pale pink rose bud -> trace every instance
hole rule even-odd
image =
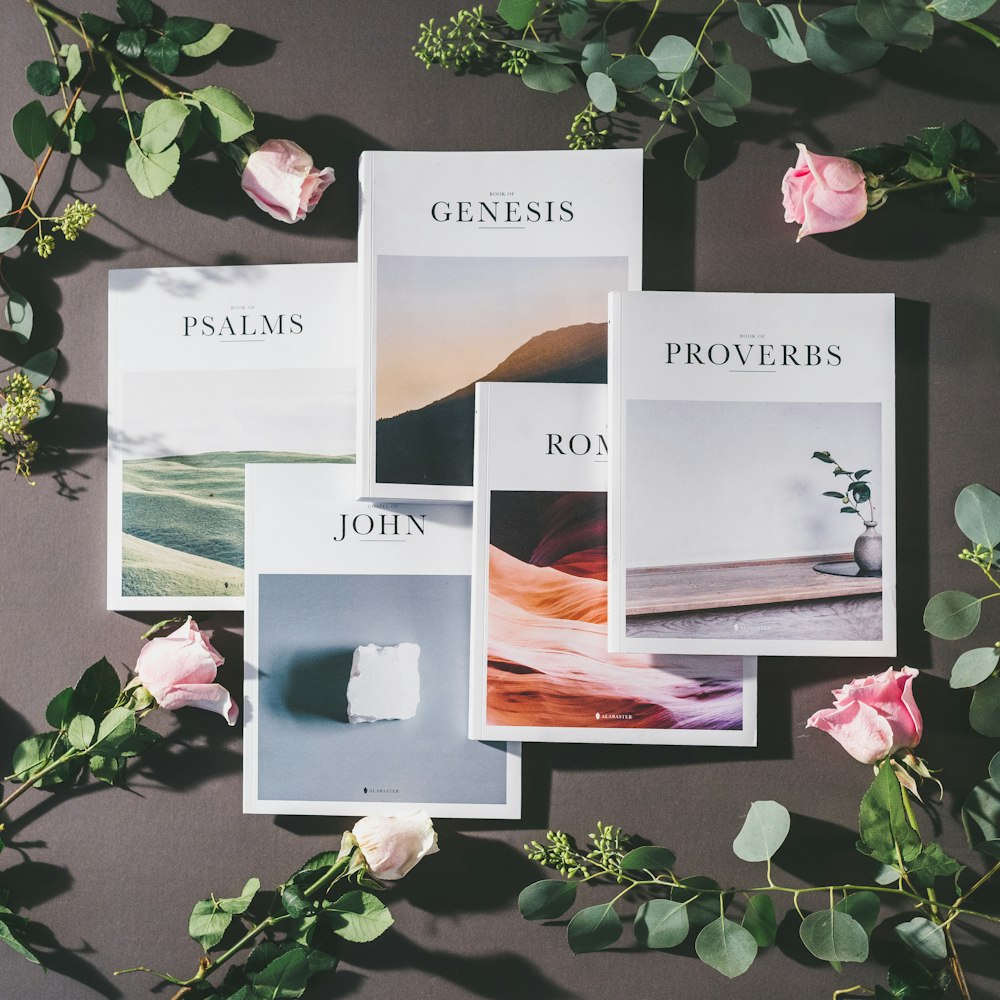
[[[896,671],[890,668],[881,674],[856,680],[833,692],[835,697],[834,708],[817,711],[805,725],[823,730],[835,738],[853,758],[864,764],[874,764],[902,749],[917,747],[922,735],[922,717],[914,699],[911,688],[918,671],[908,666]]]
[[[429,816],[424,810],[420,809],[400,815],[380,817],[372,816],[361,819],[345,837],[353,836],[364,858],[370,874],[382,880],[390,881],[403,878],[424,856],[438,852],[437,835]]]
[[[869,209],[864,172],[859,164],[846,158],[825,156],[810,152],[803,144],[798,143],[799,156],[795,167],[788,170],[781,181],[786,223],[796,223],[800,225],[797,242],[805,236],[844,229],[861,220]]]
[[[290,224],[302,220],[318,203],[323,192],[334,180],[334,170],[329,167],[317,169],[310,154],[293,141],[284,139],[268,139],[249,155],[242,175],[241,186],[258,207],[277,220]]]
[[[230,725],[234,725],[238,716],[238,709],[227,689],[216,683],[217,667],[224,662],[221,656],[204,637],[195,621],[189,616],[186,622],[168,636],[151,639],[140,652],[135,669],[136,675],[161,708],[172,711],[185,707],[195,707],[215,712],[223,716]]]

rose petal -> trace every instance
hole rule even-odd
[[[823,710],[816,713],[807,721],[806,725],[825,731],[838,741],[852,757],[864,764],[874,764],[889,754],[893,748],[893,734],[888,722],[884,719],[870,706],[857,702],[847,707]]]
[[[230,726],[235,725],[240,711],[233,701],[230,692],[221,684],[210,684],[186,683],[175,685],[161,698],[157,699],[162,708],[172,711],[185,707],[197,708],[217,713],[224,717]]]

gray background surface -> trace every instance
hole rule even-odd
[[[173,10],[229,21],[259,33],[233,46],[195,85],[232,86],[258,111],[258,134],[296,138],[340,178],[309,221],[290,228],[264,217],[239,190],[230,168],[206,157],[158,202],[140,199],[119,167],[105,168],[99,153],[121,157],[121,142],[90,152],[69,178],[73,191],[98,203],[101,214],[84,237],[42,267],[32,261],[10,268],[35,304],[38,345],[58,344],[66,357],[56,373],[67,403],[46,437],[67,449],[62,463],[39,474],[35,490],[3,478],[4,539],[0,548],[0,757],[42,722],[46,701],[103,653],[121,668],[134,664],[147,618],[104,611],[106,269],[111,266],[349,260],[356,255],[356,155],[361,148],[558,148],[582,100],[579,91],[554,97],[530,93],[513,80],[426,72],[409,52],[419,20],[451,13],[452,1],[202,0]],[[949,691],[946,676],[960,644],[931,643],[921,629],[922,606],[932,591],[978,584],[953,554],[965,544],[951,520],[954,497],[971,480],[1000,487],[996,453],[998,199],[989,193],[970,216],[945,215],[903,198],[850,232],[798,244],[782,219],[778,187],[799,138],[827,153],[965,117],[997,133],[997,53],[956,27],[924,54],[893,51],[876,69],[843,79],[777,63],[732,26],[723,29],[754,68],[756,98],[737,126],[717,138],[721,167],[695,188],[680,171],[684,143],[668,139],[646,165],[646,287],[657,289],[860,292],[895,291],[899,302],[900,663],[926,669],[916,688],[930,723],[923,754],[944,772],[949,793],[936,811],[943,846],[975,866],[956,819],[957,801],[984,773],[996,742],[969,734],[965,694]],[[342,971],[316,988],[315,997],[532,998],[682,997],[692,1000],[744,997],[825,998],[837,987],[875,979],[877,966],[840,977],[803,956],[793,923],[747,976],[730,984],[686,953],[571,955],[561,930],[524,923],[513,909],[519,888],[540,876],[520,847],[550,824],[583,836],[599,817],[676,848],[683,874],[709,873],[732,884],[760,876],[729,850],[750,799],[780,799],[793,813],[792,836],[776,862],[780,877],[791,881],[860,876],[864,870],[853,848],[857,804],[870,776],[822,733],[802,729],[807,716],[829,703],[829,688],[884,664],[868,661],[769,659],[760,664],[760,747],[755,750],[538,746],[526,750],[524,821],[509,824],[440,822],[442,853],[422,864],[388,897],[397,925],[375,945],[350,948]],[[128,790],[85,789],[59,802],[41,793],[22,798],[27,829],[13,831],[29,860],[9,850],[0,861],[5,879],[56,935],[48,975],[0,951],[0,995],[11,1000],[84,1000],[151,996],[149,978],[112,979],[111,970],[139,963],[187,974],[195,969],[199,950],[185,935],[191,905],[211,892],[236,893],[251,873],[271,886],[309,855],[334,845],[350,820],[242,817],[240,806],[240,735],[213,716],[188,711],[159,722],[172,741],[136,768]],[[29,100],[23,66],[47,55],[43,37],[25,5],[6,2],[0,39],[0,122]],[[219,614],[206,623],[227,660],[221,678],[239,690],[241,616]],[[996,995],[981,979],[996,940],[962,931],[976,995]],[[3,124],[1,170],[23,181],[26,167]],[[874,949],[877,963],[896,955],[893,934],[881,933]],[[700,21],[682,12],[672,26],[690,37]],[[98,118],[113,136],[116,111],[108,101]],[[54,198],[59,171],[46,177],[42,198]],[[92,11],[111,12],[112,0],[93,0]]]

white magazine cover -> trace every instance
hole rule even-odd
[[[422,806],[434,817],[517,818],[520,814],[520,745],[476,742],[467,737],[472,547],[472,511],[468,504],[402,504],[357,502],[355,468],[335,465],[264,465],[247,467],[247,603],[245,625],[245,689],[244,811],[276,814],[387,815]]]
[[[107,605],[110,610],[243,609],[244,467],[247,462],[353,462],[356,437],[356,264],[313,264],[153,268],[109,271],[109,451],[107,560]]]
[[[468,152],[364,152],[360,164],[361,214],[359,237],[362,355],[359,385],[358,456],[362,497],[469,502],[472,498],[475,382],[487,380],[607,383],[607,292],[641,288],[643,158],[640,149],[592,151]]]
[[[739,655],[707,656],[608,653],[607,634],[607,387],[598,385],[482,383],[477,387],[476,510],[470,737],[570,742],[750,746],[756,745],[756,659]]]
[[[891,656],[896,654],[896,576],[894,298],[888,294],[775,294],[643,292],[610,296],[610,643],[617,651],[815,656]]]

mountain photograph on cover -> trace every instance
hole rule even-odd
[[[880,402],[809,402],[629,399],[626,404],[622,517],[625,575],[625,635],[631,638],[665,640],[741,640],[749,645],[757,640],[878,642],[884,635],[881,538],[895,498],[883,494],[882,408]],[[878,565],[868,564],[855,545],[863,534],[869,546],[877,535]],[[862,470],[859,494],[851,494],[855,470]]]
[[[376,266],[375,463],[377,482],[469,487],[472,483],[475,393],[476,381],[599,383],[607,382],[607,294],[628,285],[627,257],[424,257],[379,255]]]
[[[490,498],[490,537],[488,589],[486,720],[489,725],[506,726],[713,730],[743,729],[743,658],[608,653],[607,634],[607,497],[604,492],[492,491]]]
[[[242,597],[244,593],[244,466],[249,463],[312,462],[353,462],[355,417],[354,369],[131,372],[124,375],[122,426],[129,429],[122,436],[122,595],[148,597]]]

